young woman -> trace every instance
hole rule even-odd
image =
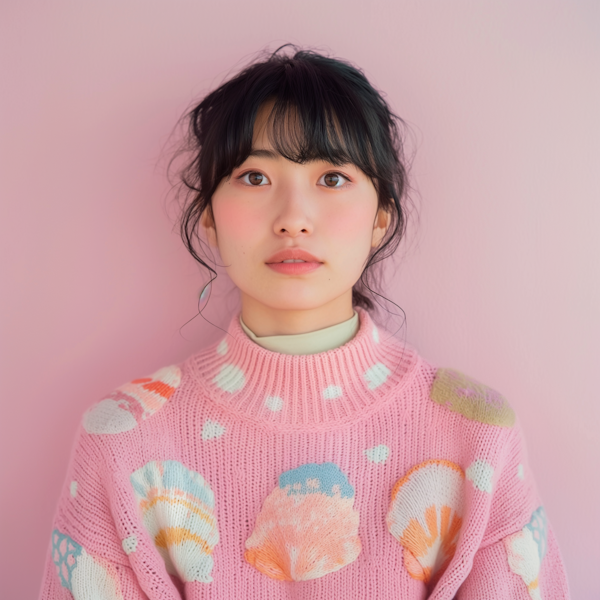
[[[453,369],[435,367],[373,320],[367,275],[386,249],[393,253],[405,229],[406,171],[402,156],[401,123],[360,70],[343,61],[302,50],[290,56],[278,50],[266,60],[254,63],[210,94],[188,114],[193,155],[182,176],[189,193],[180,224],[184,241],[195,258],[215,273],[199,256],[202,236],[220,255],[230,278],[240,290],[242,306],[219,341],[180,363],[128,382],[91,406],[83,418],[55,520],[41,598],[46,599],[362,599],[567,599],[567,582],[557,544],[538,496],[515,414],[502,394]]]

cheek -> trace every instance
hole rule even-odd
[[[335,242],[336,246],[345,251],[352,250],[353,253],[362,255],[370,246],[372,234],[372,229],[373,211],[369,209],[358,209],[354,206],[352,210],[345,211],[341,210],[330,215],[326,222],[330,223],[328,230],[328,237]]]
[[[245,215],[243,210],[231,203],[223,202],[218,205],[215,209],[215,219],[217,223],[217,231],[220,236],[225,239],[235,238],[247,231],[247,215]]]
[[[226,262],[241,254],[245,254],[252,246],[257,234],[264,228],[264,216],[255,211],[249,210],[243,203],[235,202],[223,202],[214,207],[219,249],[222,257]]]

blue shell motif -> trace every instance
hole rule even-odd
[[[537,544],[539,557],[541,562],[547,551],[547,518],[543,506],[541,506],[533,512],[529,523],[524,527],[531,531],[533,538]]]
[[[82,551],[82,546],[77,543],[68,536],[55,529],[52,534],[52,558],[57,570],[61,581],[61,585],[72,592],[71,581],[71,576],[73,571],[77,565],[77,559]]]

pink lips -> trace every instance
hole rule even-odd
[[[267,264],[268,267],[282,274],[294,275],[308,273],[320,267],[322,263],[316,262],[303,262],[299,263],[273,263]]]
[[[317,258],[308,252],[300,248],[288,248],[280,251],[271,256],[266,262],[267,266],[276,271],[283,274],[294,275],[302,274],[310,272],[321,266],[322,262]],[[284,263],[281,261],[290,260],[302,260],[306,262],[294,263]]]
[[[283,261],[292,259],[297,260],[303,260],[307,262],[312,262],[321,263],[322,261],[302,248],[295,247],[293,248],[288,248],[280,250],[265,261],[268,264],[275,263],[279,263]]]

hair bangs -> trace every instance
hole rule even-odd
[[[280,155],[289,160],[301,164],[313,161],[326,161],[338,166],[349,163],[354,164],[370,176],[374,175],[368,138],[363,131],[357,131],[356,121],[352,124],[347,122],[346,112],[343,106],[336,106],[321,96],[307,100],[300,104],[294,103],[295,99],[283,96],[276,99],[267,119],[266,128],[267,136],[272,146]],[[320,106],[320,110],[310,110],[315,105]]]

